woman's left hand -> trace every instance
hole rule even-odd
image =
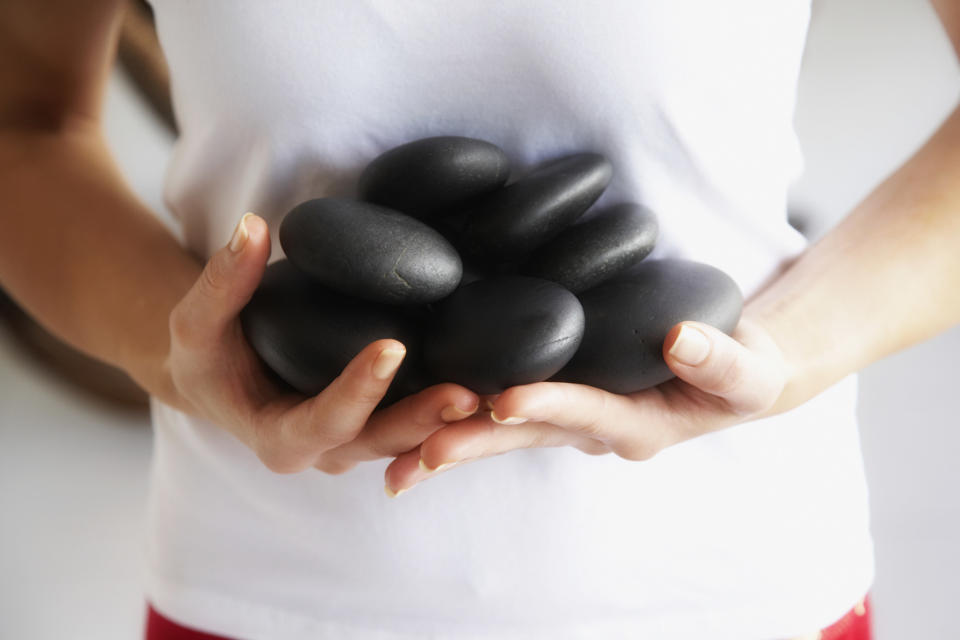
[[[393,496],[455,465],[523,448],[572,446],[590,454],[614,453],[629,460],[647,460],[666,447],[708,433],[772,413],[789,377],[788,364],[774,341],[762,326],[744,317],[731,337],[703,323],[684,322],[674,326],[664,341],[663,356],[677,377],[656,387],[628,395],[619,395],[586,385],[544,382],[508,388],[494,400],[491,412],[481,413],[437,430],[417,448],[399,456],[388,467],[385,474],[387,493]]]

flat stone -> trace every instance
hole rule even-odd
[[[583,335],[584,321],[583,311],[577,297],[557,284],[539,279],[513,276],[480,280],[462,287],[438,305],[436,319],[425,333],[424,358],[427,369],[435,381],[458,383],[480,394],[499,393],[508,387],[546,380],[562,368],[573,355]]]
[[[359,194],[362,199],[394,209],[419,218],[431,217],[503,186],[509,177],[510,169],[508,158],[500,148],[486,141],[464,137],[442,136],[417,140],[389,150],[372,161],[359,178]]]
[[[586,329],[580,348],[565,368],[555,376],[556,380],[580,383],[623,394],[639,391],[662,383],[674,377],[662,357],[663,343],[670,329],[680,321],[700,321],[731,334],[739,321],[743,299],[737,284],[725,273],[709,265],[683,260],[670,259],[643,261],[627,274],[593,288],[579,296],[586,318]]]
[[[557,282],[575,293],[583,292],[625,271],[646,257],[653,250],[658,234],[658,225],[655,215],[649,210],[639,205],[628,203],[609,208],[564,230],[555,238],[539,248],[521,268],[521,272],[527,275]]]
[[[556,160],[544,165],[517,181],[482,198],[471,207],[463,232],[464,243],[477,253],[516,260],[523,259],[533,250],[556,235],[579,218],[602,194],[612,178],[612,166],[604,156],[593,153],[581,153]]]
[[[333,198],[322,198],[301,203],[289,212],[282,221],[279,235],[281,244],[289,260],[306,273],[328,287],[347,295],[377,302],[393,304],[412,304],[433,302],[447,296],[458,286],[462,273],[462,262],[456,250],[441,234],[425,224],[407,215],[373,204]]]
[[[414,324],[403,308],[386,306],[346,297],[319,284],[301,272],[287,260],[281,260],[269,266],[261,283],[251,300],[239,315],[246,339],[265,364],[280,380],[301,393],[312,396],[326,388],[364,347],[379,339],[390,338],[398,340],[407,347],[407,355],[391,386],[386,403],[423,388],[416,365],[417,356],[420,352],[420,340]]]

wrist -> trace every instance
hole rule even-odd
[[[837,365],[839,361],[836,350],[817,339],[812,333],[817,327],[813,322],[801,322],[790,315],[785,305],[768,304],[761,301],[749,303],[744,309],[743,319],[753,323],[765,332],[778,350],[785,383],[778,397],[770,409],[759,417],[767,417],[787,412],[803,404],[842,378],[844,374]]]

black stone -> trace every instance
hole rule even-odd
[[[301,393],[312,396],[326,388],[364,347],[378,339],[391,338],[401,341],[407,349],[407,355],[392,384],[385,404],[423,388],[419,381],[422,375],[417,369],[417,356],[421,351],[419,337],[411,317],[404,310],[346,297],[315,282],[285,259],[271,265],[251,300],[239,315],[246,339],[269,369],[285,382]]]
[[[565,157],[542,166],[518,181],[490,194],[471,206],[463,234],[464,241],[474,252],[500,257],[523,258],[541,244],[552,238],[582,215],[602,194],[612,178],[612,166],[605,157],[594,153],[584,153]]]
[[[672,259],[643,261],[628,274],[589,290],[580,296],[586,318],[586,331],[578,352],[554,379],[590,385],[618,393],[630,393],[660,384],[674,377],[662,357],[663,342],[672,326],[682,321],[700,321],[730,334],[738,323],[743,301],[739,288],[729,276],[712,266],[689,261]]]
[[[510,171],[509,162],[503,151],[489,142],[465,137],[444,136],[427,138],[408,143],[385,152],[370,163],[360,177],[358,189],[361,199],[389,207],[420,218],[425,218],[455,207],[459,204],[503,186],[507,181]]]
[[[658,225],[655,215],[647,209],[637,204],[623,204],[605,210],[587,220],[567,228],[546,245],[541,246],[520,269],[524,274],[557,282],[575,293],[587,290],[623,272],[644,258],[653,250],[658,234]]]
[[[557,284],[544,280],[513,276],[477,281],[461,288],[437,306],[437,319],[425,334],[424,359],[428,370],[435,380],[459,383],[480,394],[498,393],[508,387],[545,380],[558,371],[573,355],[583,335],[584,319],[581,305],[573,294]]]
[[[461,281],[461,287],[465,286],[474,282],[497,276],[483,265],[472,262],[468,260],[464,262],[463,275]]]
[[[327,286],[348,295],[376,302],[396,304],[412,304],[436,301],[451,293],[458,286],[462,273],[462,262],[455,248],[438,232],[412,217],[377,205],[332,198],[324,198],[304,202],[292,209],[281,222],[279,237],[287,258],[303,271]]]

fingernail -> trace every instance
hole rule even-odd
[[[433,473],[445,470],[456,464],[452,462],[448,463],[444,463],[435,468],[432,468],[427,465],[422,458],[419,461],[419,466],[422,471],[429,473]]]
[[[682,364],[693,366],[701,364],[709,355],[711,348],[710,341],[703,332],[693,327],[682,325],[675,341],[669,350],[669,354]]]
[[[443,421],[449,423],[458,421],[470,416],[475,412],[469,411],[465,411],[454,405],[450,405],[441,409],[440,416]]]
[[[494,422],[505,425],[514,425],[523,423],[527,421],[527,418],[513,416],[513,417],[500,418],[497,416],[495,411],[491,411],[491,418]]]
[[[406,353],[405,349],[386,348],[377,357],[373,364],[372,371],[374,378],[381,380],[385,380],[391,377],[399,367]]]
[[[387,496],[391,498],[396,498],[404,493],[409,489],[402,489],[398,491],[394,491],[387,485],[385,485],[384,489]]]
[[[246,213],[239,222],[229,243],[229,250],[233,253],[237,253],[242,250],[248,239],[249,235],[245,222],[248,217],[254,215],[251,213]]]
[[[476,413],[479,407],[479,398],[474,398],[465,409],[456,405],[450,405],[443,408],[440,413],[441,419],[445,422],[454,422],[470,416]]]

